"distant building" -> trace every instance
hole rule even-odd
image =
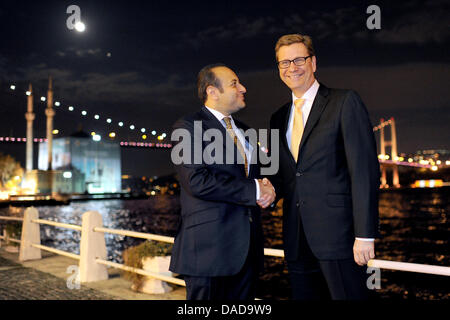
[[[78,170],[74,169],[69,171],[65,170],[52,170],[48,171],[40,170],[31,170],[26,172],[23,186],[25,193],[38,194],[48,194],[57,193],[61,194],[84,193],[86,188],[85,184],[84,175]]]
[[[94,141],[90,135],[80,130],[69,137],[54,138],[53,142],[52,159],[52,167],[53,171],[60,171],[54,178],[55,183],[52,188],[52,192],[61,192],[57,189],[64,189],[66,193],[81,193],[85,192],[92,193],[113,193],[121,191],[121,162],[120,145],[116,143],[108,141]],[[47,159],[47,142],[42,142],[39,146],[38,168],[41,170],[47,170],[48,166]],[[43,183],[38,180],[38,185]]]
[[[421,150],[416,152],[416,156],[419,158],[422,157],[422,159],[431,158],[435,160],[450,160],[450,150],[438,149],[433,149],[429,150]]]

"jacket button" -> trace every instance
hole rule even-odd
[[[299,207],[300,205],[299,201],[298,203],[297,201],[296,206]]]

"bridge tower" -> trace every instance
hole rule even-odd
[[[386,155],[386,148],[388,145],[391,149],[391,158],[393,162],[398,161],[397,141],[396,132],[395,121],[393,117],[386,121],[384,119],[380,119],[380,123],[379,127],[380,133],[380,154],[384,156]],[[397,188],[400,187],[399,178],[398,165],[394,163],[392,164],[393,170],[393,186]],[[382,187],[387,187],[386,170],[386,166],[382,164],[381,169],[381,181]],[[384,133],[384,128],[386,125],[390,125],[391,131],[391,137],[389,141],[386,141]]]

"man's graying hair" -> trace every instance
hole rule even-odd
[[[220,92],[223,93],[223,89],[222,85],[220,81],[216,76],[212,69],[219,67],[228,67],[220,62],[215,64],[211,64],[206,66],[201,69],[198,75],[197,80],[198,96],[201,101],[205,103],[207,99],[207,95],[206,90],[209,85],[213,86],[219,89]]]

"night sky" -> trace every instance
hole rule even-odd
[[[34,123],[35,137],[45,137],[45,103],[39,99],[46,95],[48,76],[53,76],[55,101],[61,101],[61,106],[56,108],[54,128],[59,129],[59,136],[69,135],[81,127],[87,132],[94,131],[105,136],[111,131],[116,131],[119,140],[142,141],[139,128],[169,133],[171,125],[180,117],[201,107],[196,94],[196,75],[206,64],[222,62],[234,70],[247,90],[246,98],[247,108],[235,116],[254,128],[267,128],[271,114],[290,99],[290,92],[279,79],[274,56],[274,44],[281,35],[289,33],[303,33],[312,36],[316,51],[318,80],[330,87],[354,89],[362,96],[374,125],[382,118],[394,117],[397,125],[398,151],[408,153],[426,149],[450,149],[450,49],[449,6],[447,1],[294,1],[254,2],[232,1],[185,2],[181,4],[171,1],[19,1],[1,2],[0,10],[0,136],[25,136],[26,91],[29,81],[33,84],[36,119]],[[173,172],[168,150],[122,149],[122,174],[141,175],[163,175]],[[79,5],[86,32],[80,33],[66,27],[67,7],[72,4]],[[370,30],[366,27],[367,7],[375,3],[381,8],[381,30]],[[25,166],[25,144],[0,144],[0,152],[11,154]],[[80,110],[88,110],[88,117],[81,117]],[[69,105],[76,107],[72,113],[66,109]],[[133,131],[128,128],[131,123],[138,128]],[[124,128],[117,127],[119,121],[124,121]],[[105,118],[112,118],[113,124],[107,124]],[[100,114],[100,120],[94,120],[94,114]],[[11,84],[16,85],[16,90],[9,89]]]

